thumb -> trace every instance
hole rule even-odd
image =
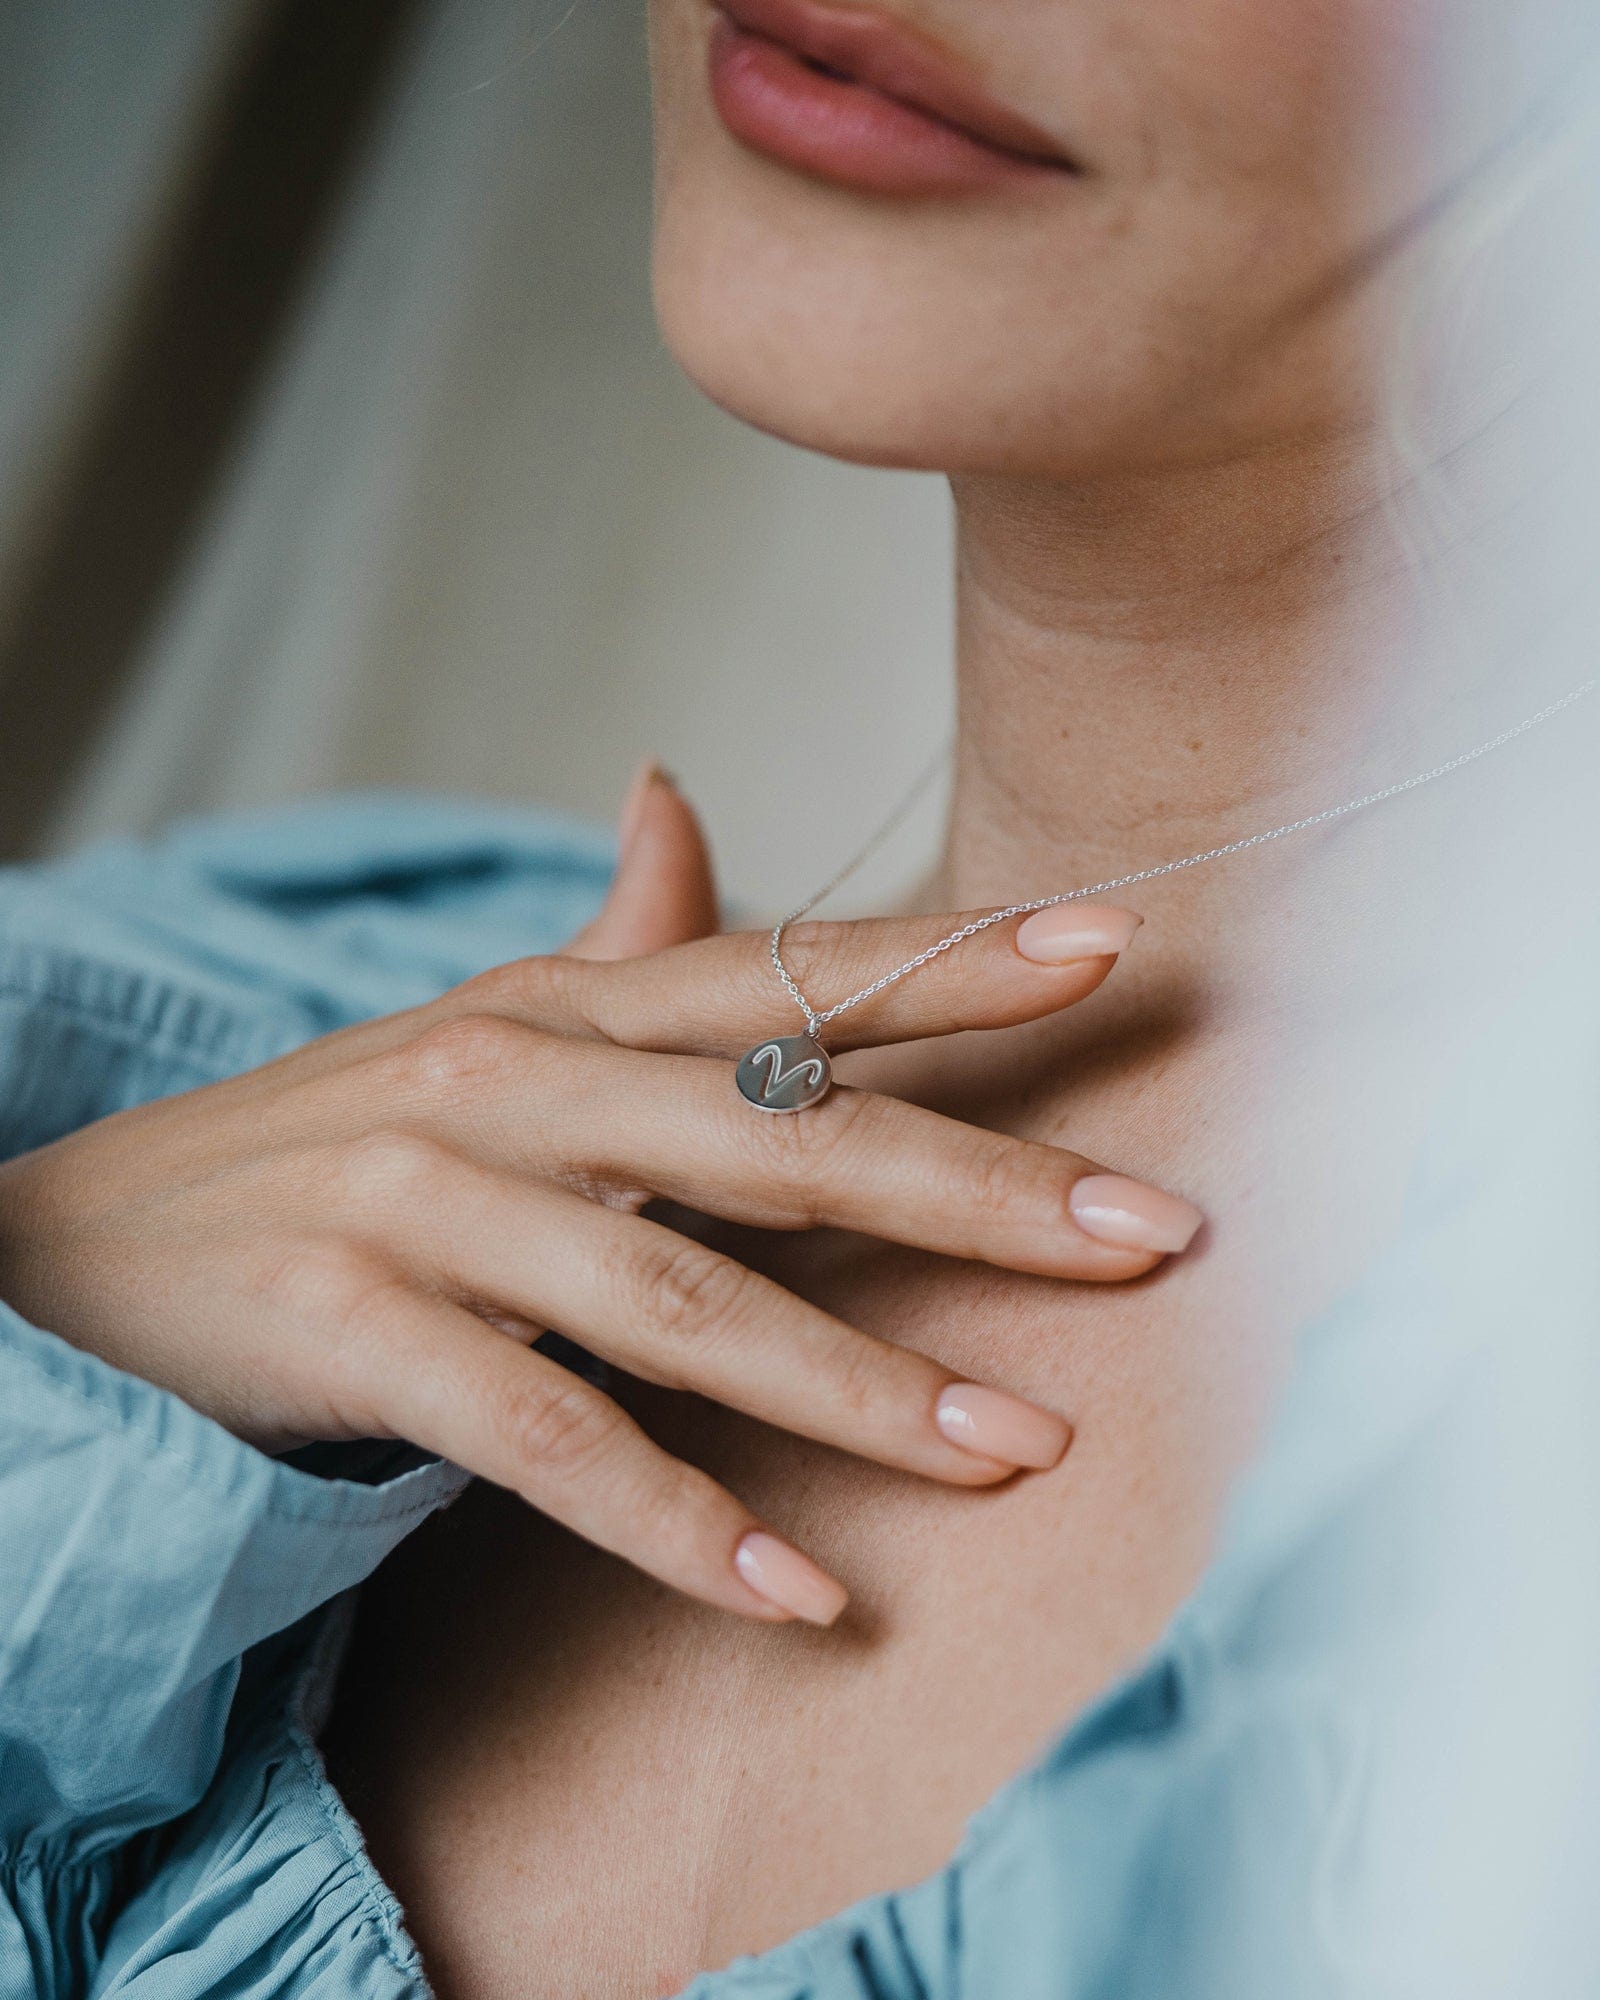
[[[620,860],[602,909],[566,948],[568,955],[603,960],[642,956],[685,942],[715,934],[719,928],[716,891],[708,848],[695,812],[665,771],[652,760],[639,769],[624,800],[619,826]]]

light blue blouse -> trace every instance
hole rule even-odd
[[[316,1750],[355,1587],[464,1481],[455,1469],[387,1448],[265,1457],[175,1399],[0,1309],[0,1998],[417,2000],[428,1989],[402,1918]],[[1443,1257],[1417,1253],[1448,1238],[1455,1201],[1447,1174],[1420,1194],[1404,1249],[1313,1330],[1275,1445],[1239,1499],[1220,1559],[1150,1658],[979,1813],[949,1867],[919,1887],[866,1902],[760,1958],[697,1979],[692,2000],[1217,2000],[1346,1990],[1337,1890],[1369,1724],[1363,1694],[1339,1663],[1340,1629],[1316,1609],[1351,1588],[1352,1563],[1433,1404],[1448,1358],[1426,1332],[1448,1318]],[[119,1108],[238,1072],[341,1024],[423,1000],[493,962],[557,946],[595,907],[611,867],[605,839],[551,818],[401,798],[368,798],[179,829],[163,841],[0,874],[0,1155],[11,1156]],[[1362,1394],[1381,1361],[1389,1392]]]

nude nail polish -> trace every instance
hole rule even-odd
[[[637,831],[651,787],[657,784],[673,785],[672,777],[655,758],[647,758],[639,766],[629,786],[619,813],[618,830],[618,855],[625,855]]]
[[[1071,1427],[1061,1417],[1011,1395],[980,1385],[960,1382],[944,1389],[935,1408],[938,1427],[948,1441],[978,1456],[1012,1467],[1047,1470],[1059,1463],[1071,1442]]]
[[[1201,1211],[1185,1199],[1122,1175],[1104,1174],[1083,1177],[1073,1187],[1068,1198],[1070,1211],[1079,1228],[1098,1241],[1120,1248],[1173,1255],[1188,1248],[1204,1219]]]
[[[1016,949],[1024,957],[1041,964],[1060,965],[1097,957],[1119,955],[1127,948],[1144,919],[1136,913],[1109,906],[1088,903],[1062,905],[1035,912],[1020,925],[1015,936]]]
[[[742,1539],[734,1554],[734,1567],[748,1587],[769,1603],[798,1619],[819,1626],[832,1626],[849,1602],[846,1589],[791,1545],[764,1531],[752,1531]]]

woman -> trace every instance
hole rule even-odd
[[[1093,898],[991,926],[837,1019],[841,1088],[794,1118],[761,1118],[733,1087],[732,1057],[800,1023],[757,935],[718,937],[709,861],[689,806],[651,770],[631,793],[604,906],[605,855],[576,834],[498,818],[330,809],[16,877],[6,892],[13,1016],[0,1222],[12,1573],[1,1638],[6,1991],[421,1993],[621,1996],[846,1995],[1277,1992],[1325,1967],[1306,1909],[1329,1861],[1313,1737],[1340,1741],[1338,1704],[1296,1708],[1227,1635],[1283,1548],[1194,1586],[1302,1326],[1333,1311],[1392,1238],[1433,1089],[1513,970],[1484,964],[1480,897],[1426,872],[1466,839],[1443,790],[1428,787],[1322,835],[1142,884],[1138,911]],[[705,391],[746,420],[840,457],[950,472],[957,500],[961,721],[949,839],[925,908],[979,914],[1271,830],[1445,761],[1562,692],[1397,650],[1419,630],[1419,574],[1397,556],[1403,486],[1380,385],[1404,245],[1522,107],[1416,138],[1434,10],[1239,0],[851,5],[839,0],[657,0],[658,300],[667,341]],[[819,1009],[873,983],[961,921],[914,914],[789,932],[785,956]],[[1250,1771],[1283,1789],[1265,1880],[1275,1919],[1235,1952],[1211,1830]],[[1583,767],[1572,733],[1544,732],[1518,749],[1555,812]],[[417,1535],[365,1593],[348,1662],[348,1591],[459,1489],[452,1462],[487,1481]],[[1400,866],[1431,891],[1387,929]],[[1564,885],[1547,876],[1518,913],[1532,930]],[[1288,1539],[1318,1515],[1270,1508]],[[550,1326],[586,1353],[536,1352]]]

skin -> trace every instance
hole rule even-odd
[[[368,1593],[329,1753],[444,1995],[640,2000],[941,1862],[967,1814],[1156,1635],[1201,1568],[1227,1487],[1255,1443],[1296,1327],[1358,1272],[1389,1233],[1434,1070],[1457,1048],[1485,991],[1480,935],[1450,906],[1390,931],[1396,839],[1417,868],[1461,835],[1427,799],[1313,847],[1145,887],[1145,930],[1113,982],[1105,954],[1043,973],[998,929],[850,1018],[866,1045],[840,1071],[862,1095],[758,1132],[683,1064],[739,1048],[771,1002],[760,939],[710,939],[709,863],[685,802],[647,780],[623,876],[598,930],[557,966],[511,968],[413,1017],[355,1032],[233,1086],[113,1121],[0,1174],[0,1283],[24,1311],[179,1389],[259,1441],[391,1430],[448,1451],[494,1480],[422,1534]],[[961,729],[949,840],[927,909],[977,908],[1206,845],[1399,774],[1376,756],[1424,742],[1440,685],[1380,671],[1416,610],[1385,522],[1397,481],[1376,426],[1373,360],[1388,321],[1387,252],[1463,161],[1420,158],[1398,77],[1427,49],[1434,9],[1327,0],[1286,15],[1272,0],[949,0],[900,8],[1083,162],[1047,188],[944,203],[863,198],[742,150],[716,122],[705,89],[703,0],[653,7],[659,126],[658,304],[668,343],[709,396],[763,429],[853,460],[946,470],[957,498]],[[1090,1168],[1072,1147],[1197,1194],[1216,1226],[1185,1259],[1110,1250],[1076,1226],[1070,1196]],[[940,1393],[967,1379],[996,1384],[1074,1425],[1074,1449],[1037,1473],[961,1455],[930,1421]],[[804,1545],[853,1595],[832,1631],[772,1618],[732,1561],[755,1525]],[[809,984],[843,992],[949,925],[913,915],[892,932],[819,927],[796,941]],[[623,1416],[578,1397],[518,1343],[552,1322],[624,1364]],[[732,1274],[685,1287],[660,1260],[669,1221]],[[1454,735],[1495,692],[1455,688]],[[637,1250],[640,1278],[618,1295],[610,1274]]]

